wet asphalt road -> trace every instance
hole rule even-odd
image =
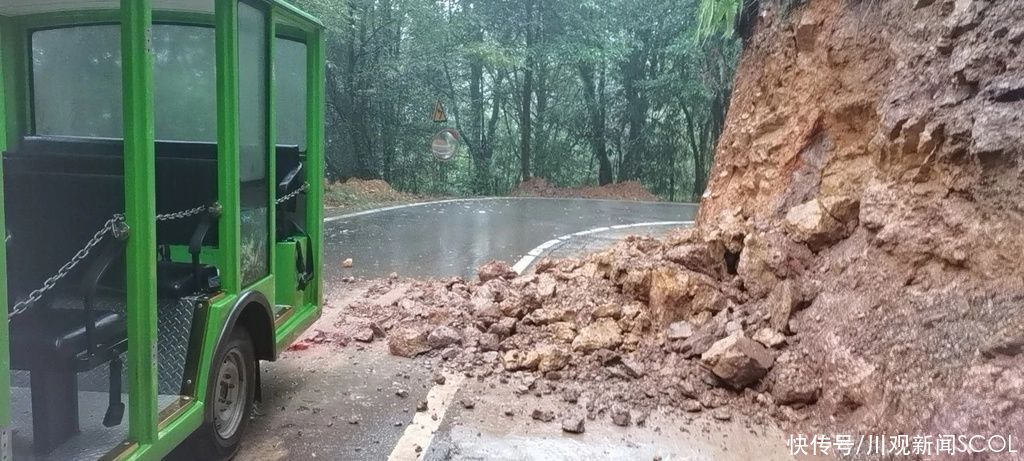
[[[697,210],[696,204],[621,202],[617,201],[573,199],[508,198],[496,199],[464,200],[425,204],[393,210],[350,217],[329,218],[325,226],[324,266],[328,283],[344,275],[369,278],[386,276],[393,272],[402,277],[428,277],[473,276],[476,268],[492,259],[504,260],[512,264],[531,250],[549,240],[567,234],[605,226],[653,222],[694,220]],[[342,271],[341,263],[347,258],[353,258],[354,268]]]

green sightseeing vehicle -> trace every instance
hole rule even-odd
[[[0,327],[0,459],[159,459],[168,455],[189,459],[226,459],[235,453],[259,393],[259,360],[272,360],[320,315],[323,154],[323,32],[319,21],[279,0],[0,0],[0,149],[2,153],[3,209],[0,215],[7,242],[0,250],[0,301],[7,303],[8,321]]]

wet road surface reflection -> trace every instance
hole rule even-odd
[[[422,205],[340,219],[325,223],[325,243],[324,266],[328,281],[348,275],[368,278],[386,276],[393,272],[403,277],[471,277],[480,265],[495,259],[505,260],[511,264],[535,247],[551,239],[583,230],[614,225],[664,221],[686,221],[694,219],[697,209],[696,204],[646,203],[575,199],[510,198],[455,201]],[[347,257],[354,260],[353,269],[342,269],[342,263]]]

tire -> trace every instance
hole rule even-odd
[[[237,326],[225,342],[220,345],[214,358],[209,380],[204,408],[204,421],[202,426],[186,440],[177,452],[185,459],[202,460],[227,460],[232,458],[238,450],[252,413],[258,369],[251,337],[245,328]]]

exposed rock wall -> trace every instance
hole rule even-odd
[[[794,311],[788,327],[800,339],[781,356],[770,377],[779,388],[812,370],[824,391],[816,413],[802,416],[843,425],[912,431],[1024,427],[1023,403],[1007,389],[1024,381],[1019,345],[1024,337],[1024,136],[1024,0],[812,0],[783,16],[773,2],[763,2],[758,27],[742,56],[729,115],[699,219],[703,235],[725,244],[738,263],[738,283],[757,312],[770,312],[781,304]]]

